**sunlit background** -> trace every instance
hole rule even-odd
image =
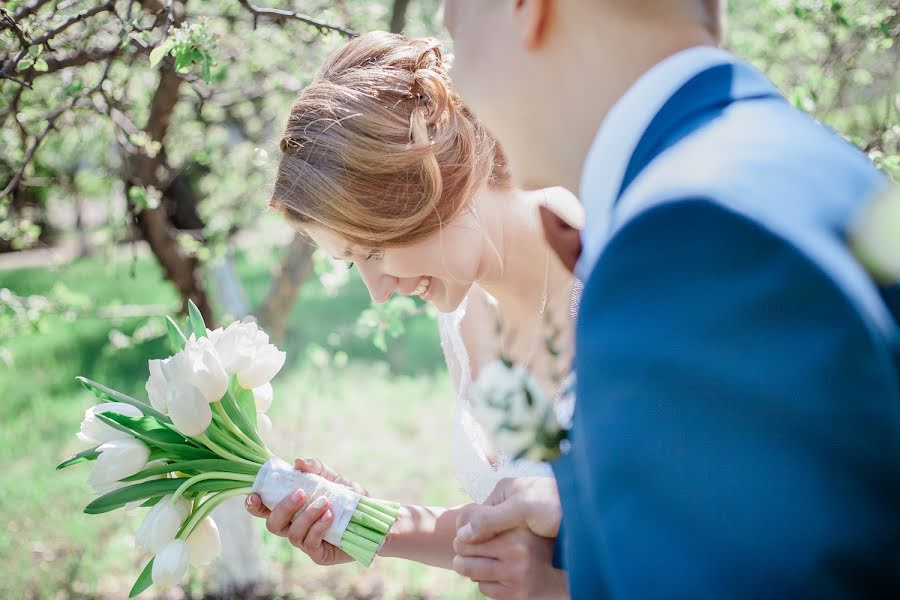
[[[446,39],[435,0],[273,0],[257,5],[243,1],[89,0],[11,0],[0,6],[0,431],[0,558],[0,598],[124,598],[143,562],[131,543],[140,515],[83,515],[81,509],[93,497],[83,470],[54,471],[58,461],[77,449],[74,433],[93,398],[74,381],[80,374],[140,398],[147,375],[147,359],[170,354],[162,316],[177,313],[189,295],[218,323],[254,314],[288,354],[287,364],[274,382],[275,452],[284,457],[317,456],[380,497],[418,504],[451,505],[466,502],[448,463],[453,398],[431,310],[407,297],[374,310],[356,274],[307,248],[265,205],[280,130],[292,97],[306,84],[326,54],[346,40],[345,32],[386,29]],[[898,92],[900,1],[735,0],[728,9],[727,44],[770,75],[791,101],[840,131],[896,180],[900,180],[900,96]],[[184,590],[146,592],[147,598],[475,598],[476,587],[452,573],[401,561],[380,560],[369,570],[356,565],[321,568],[254,520],[255,534],[247,537],[245,571],[238,580],[226,561],[193,572]],[[150,51],[171,39],[196,54],[178,73],[172,56],[152,69]],[[87,16],[54,34],[80,12]],[[51,45],[30,44],[53,33]]]

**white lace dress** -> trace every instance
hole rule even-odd
[[[494,304],[494,299],[478,286],[474,287],[455,312],[439,314],[438,321],[441,341],[451,378],[457,391],[451,440],[452,465],[456,476],[464,491],[476,502],[484,502],[501,479],[526,476],[553,476],[549,464],[524,460],[515,460],[500,453],[492,462],[484,449],[490,448],[484,431],[471,414],[471,390],[473,386],[472,372],[469,354],[463,339],[462,326],[473,294],[483,294]],[[581,287],[576,284],[573,296],[579,293]],[[578,304],[575,298],[573,306]]]

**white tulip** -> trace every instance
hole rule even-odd
[[[143,482],[158,479],[165,478],[166,474],[161,474],[134,481],[122,482],[124,481],[117,481],[94,489],[99,495],[103,495],[116,490]],[[146,500],[140,499],[125,504],[123,510],[130,515],[133,515],[142,505]],[[141,471],[147,469],[165,464],[162,460],[148,462]]]
[[[152,579],[154,584],[165,587],[177,586],[183,580],[189,563],[190,553],[188,545],[184,540],[174,539],[167,544],[154,558],[152,570]]]
[[[206,517],[198,524],[190,535],[187,540],[190,552],[190,562],[194,565],[202,565],[210,562],[220,554],[221,548],[221,542],[219,532],[217,526],[211,517]]]
[[[191,502],[183,498],[174,503],[172,501],[172,496],[168,495],[151,508],[144,519],[135,535],[135,546],[139,549],[156,554],[162,550],[164,546],[174,539],[184,521],[191,512]]]
[[[272,439],[273,425],[271,420],[267,414],[263,413],[257,413],[257,429],[261,439],[267,446],[271,446]]]
[[[133,417],[141,417],[143,413],[137,408],[128,404],[117,402],[109,402],[96,405],[87,409],[81,424],[80,432],[76,434],[79,440],[93,446],[118,439],[124,439],[132,437],[130,434],[114,428],[95,416],[99,413],[107,413],[111,412]]]
[[[206,337],[197,339],[193,335],[188,341],[179,358],[182,377],[187,378],[189,382],[199,389],[209,403],[218,402],[225,394],[228,388],[228,377],[221,363],[217,352],[212,342]]]
[[[171,357],[163,360],[149,360],[149,366],[150,376],[145,386],[152,407],[156,410],[164,414],[168,412],[167,401],[169,393],[168,388],[169,384],[166,377],[167,367],[172,359]]]
[[[111,485],[142,470],[146,466],[150,453],[149,447],[141,441],[130,437],[104,443],[97,448],[100,453],[88,481],[93,488],[100,494]]]
[[[223,367],[228,374],[237,374],[239,384],[247,390],[260,387],[269,382],[283,366],[286,355],[269,342],[268,336],[253,322],[234,322],[223,330],[209,332],[209,338],[215,347]]]
[[[280,371],[284,364],[286,357],[286,353],[278,350],[274,345],[267,344],[262,346],[258,347],[254,360],[248,365],[237,373],[237,379],[239,384],[243,387],[249,389],[259,387],[267,383]]]
[[[252,392],[255,398],[256,410],[259,413],[265,413],[270,408],[273,401],[273,389],[270,382],[259,387],[253,388]]]
[[[251,321],[245,322],[239,321],[231,324],[226,328],[208,332],[208,337],[214,345],[224,368],[228,374],[234,374],[242,366],[252,361],[256,353],[257,344],[256,339],[259,331],[256,323]]]
[[[183,382],[177,388],[170,390],[170,395],[168,401],[169,414],[177,430],[185,436],[195,436],[204,432],[210,424],[212,419],[212,412],[209,403],[200,390],[190,383]]]

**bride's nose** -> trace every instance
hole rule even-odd
[[[379,304],[387,301],[396,290],[399,282],[398,278],[388,275],[382,272],[376,267],[370,263],[357,263],[357,267],[364,282],[370,294],[372,301]]]

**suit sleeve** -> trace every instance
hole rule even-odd
[[[650,208],[620,229],[609,243],[586,284],[579,317],[576,354],[578,381],[573,460],[581,489],[581,526],[590,531],[595,571],[603,574],[612,596],[627,598],[764,597],[838,597],[855,594],[899,598],[900,512],[900,393],[888,350],[849,299],[817,265],[788,242],[741,215],[703,199],[689,199]]]

